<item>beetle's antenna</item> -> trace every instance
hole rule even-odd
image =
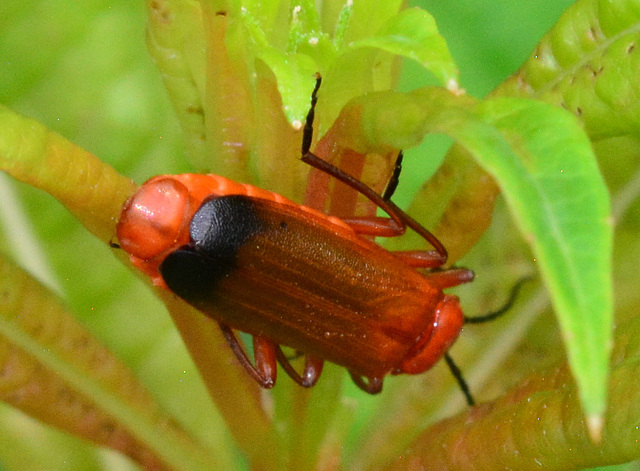
[[[497,310],[484,315],[470,317],[464,316],[464,320],[465,324],[477,324],[491,321],[501,316],[508,311],[509,311],[515,302],[522,286],[525,282],[532,280],[533,277],[529,276],[525,276],[516,283],[511,290],[510,296],[503,306]]]
[[[466,401],[469,406],[474,406],[475,402],[468,385],[464,378],[460,369],[449,354],[448,352],[444,354],[444,358],[451,372],[458,384],[465,397]]]
[[[511,309],[517,298],[522,285],[534,277],[529,276],[525,276],[516,283],[511,290],[510,296],[504,305],[496,311],[480,316],[470,317],[464,316],[464,322],[467,324],[476,324],[491,321],[499,317]],[[446,363],[464,395],[469,406],[474,406],[475,402],[468,385],[464,378],[460,369],[449,354],[448,352],[443,355]]]
[[[315,107],[317,103],[317,94],[322,82],[322,78],[319,73],[316,76],[316,83],[313,91],[311,97],[311,106],[307,115],[303,132],[302,147],[302,156],[308,153],[310,149],[312,141],[313,135],[313,123],[315,116]]]
[[[388,201],[393,195],[399,183],[399,177],[402,170],[403,153],[402,149],[398,154],[395,164],[393,172],[388,182],[385,190],[382,196],[383,199]]]

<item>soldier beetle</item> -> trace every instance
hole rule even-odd
[[[217,322],[242,367],[265,389],[275,386],[278,362],[293,380],[305,387],[314,386],[321,374],[324,360],[346,367],[358,387],[371,394],[380,393],[386,374],[422,374],[444,356],[470,404],[474,402],[460,373],[447,353],[466,321],[456,296],[445,294],[442,290],[472,281],[474,272],[463,268],[443,268],[448,254],[438,239],[390,200],[400,173],[400,159],[383,195],[310,152],[314,112],[320,78],[313,95],[302,142],[302,160],[353,188],[387,213],[388,217],[359,217],[339,219],[298,204],[272,192],[214,175],[160,175],[149,180],[126,202],[116,228],[120,246],[129,253],[133,264],[151,277],[155,285],[166,288]],[[404,233],[407,227],[419,234],[434,250],[389,252],[368,237],[395,237]],[[279,346],[286,345],[305,355],[305,367],[300,375]],[[250,360],[234,334],[234,329],[253,335],[254,364]]]

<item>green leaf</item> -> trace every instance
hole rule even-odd
[[[521,69],[499,87],[493,94],[506,95],[529,96],[564,107],[574,113],[583,121],[588,134],[593,140],[623,135],[637,135],[640,131],[640,114],[637,97],[640,93],[640,84],[637,79],[640,73],[640,2],[636,0],[581,0],[570,7],[553,28],[541,41]]]
[[[477,154],[476,159],[497,180],[523,234],[531,245],[552,298],[563,332],[571,366],[578,383],[584,409],[591,421],[601,419],[606,407],[606,389],[613,314],[612,257],[613,230],[607,188],[601,175],[589,141],[574,117],[560,109],[542,103],[513,99],[495,99],[484,102],[480,107],[480,116],[494,126],[513,149],[513,155]]]
[[[389,21],[402,10],[403,4],[402,0],[371,0],[366,2],[353,2],[347,27],[342,41],[343,47],[348,47],[349,42],[352,42],[372,36]],[[334,3],[345,9],[344,4],[350,3],[343,0],[337,0]]]
[[[594,141],[610,137],[637,136],[640,121],[636,96],[640,94],[637,78],[640,73],[640,59],[635,46],[638,42],[640,7],[637,0],[602,1],[598,0],[580,0],[567,9],[558,22],[542,39],[521,68],[492,92],[492,96],[510,96],[531,97],[563,107],[574,113],[583,123],[589,137]],[[493,205],[490,200],[496,197],[499,190],[471,159],[458,146],[454,146],[447,155],[442,165],[430,183],[422,187],[409,209],[416,214],[425,214],[423,221],[448,247],[453,260],[457,260],[472,248],[490,224]],[[601,166],[619,166],[616,158],[601,162]],[[445,178],[450,182],[444,193],[438,182]]]
[[[349,46],[354,49],[362,47],[373,47],[400,56],[415,60],[438,79],[442,85],[448,85],[456,89],[458,81],[458,71],[456,65],[451,56],[445,40],[439,33],[434,18],[425,11],[418,8],[413,8],[401,12],[392,18],[378,31],[373,36],[355,41]]]
[[[362,133],[347,132],[339,135],[338,143],[365,154],[373,149],[404,148],[415,145],[429,132],[444,132],[458,141],[498,182],[523,235],[531,245],[553,300],[563,331],[572,369],[578,382],[585,412],[595,422],[601,417],[606,407],[606,384],[612,320],[612,285],[611,274],[612,230],[608,194],[588,139],[575,118],[568,112],[540,102],[518,99],[495,99],[476,104],[467,97],[457,97],[440,89],[426,88],[408,94],[380,93],[354,100],[346,107],[334,127],[339,130],[345,128],[342,119],[352,122],[359,116],[362,121]]]
[[[317,66],[311,58],[302,54],[289,54],[278,51],[272,47],[261,52],[257,57],[267,64],[276,77],[278,90],[281,96],[288,98],[283,103],[283,111],[288,121],[297,129],[301,129],[310,107],[310,99],[315,83],[315,75],[317,71]]]

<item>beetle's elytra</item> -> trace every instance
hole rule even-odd
[[[346,367],[358,386],[370,393],[380,392],[385,375],[422,373],[443,357],[462,329],[464,318],[457,297],[443,293],[443,289],[471,281],[474,273],[465,269],[439,269],[446,261],[446,250],[435,237],[390,201],[391,190],[383,196],[309,152],[316,87],[303,141],[303,161],[347,184],[381,207],[391,218],[338,219],[297,204],[275,193],[213,175],[162,175],[148,180],[126,203],[117,226],[119,245],[130,254],[132,263],[153,278],[154,284],[168,288],[191,305],[217,321],[239,361],[264,388],[275,384],[278,361],[293,379],[304,386],[313,386],[321,374],[324,360]],[[395,236],[404,233],[407,226],[414,230],[436,249],[428,251],[389,252],[364,236]],[[279,346],[291,347],[307,356],[303,374],[296,373]],[[234,329],[254,335],[255,365],[248,358],[233,333]],[[396,186],[399,169],[389,187]]]

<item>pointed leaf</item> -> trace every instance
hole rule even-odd
[[[585,412],[596,420],[604,413],[606,406],[606,389],[613,314],[612,255],[613,232],[608,193],[587,138],[571,114],[542,103],[520,101],[513,99],[495,99],[481,104],[481,116],[496,127],[519,157],[516,162],[511,155],[504,159],[487,155],[477,157],[482,166],[496,178],[525,237],[529,238],[552,298],[563,331],[572,369],[577,380]]]

